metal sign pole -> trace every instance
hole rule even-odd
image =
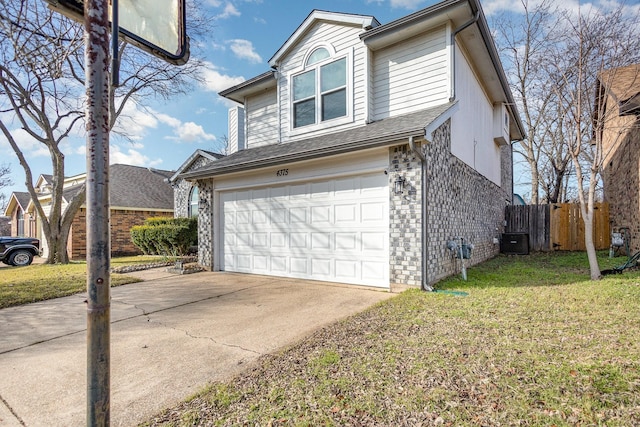
[[[86,73],[85,80],[87,99],[86,115],[87,145],[86,152],[87,174],[86,182],[87,230],[87,287],[88,295],[87,318],[87,426],[108,426],[110,422],[110,254],[109,208],[109,102],[110,98],[109,77],[109,37],[108,0],[86,0],[84,5],[85,27],[85,61]]]

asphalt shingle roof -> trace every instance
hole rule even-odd
[[[22,208],[22,209],[26,209],[31,199],[31,198],[28,192],[14,192],[13,194],[18,202]]]
[[[119,164],[110,165],[110,203],[112,207],[133,207],[141,209],[174,209],[173,189],[167,181],[174,172],[164,170]]]
[[[387,118],[356,128],[303,140],[269,145],[239,151],[195,171],[184,173],[180,177],[188,179],[195,178],[211,177],[227,173],[277,165],[282,163],[305,160],[389,145],[410,137],[420,137],[425,135],[425,128],[453,105],[448,103],[441,105],[404,115]]]

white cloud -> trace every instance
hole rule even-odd
[[[165,136],[166,139],[174,140],[180,142],[192,143],[206,141],[215,141],[216,139],[215,135],[207,133],[202,126],[192,121],[183,123],[182,121],[166,114],[158,113],[156,116],[160,122],[171,127],[173,132],[173,136]]]
[[[134,141],[144,139],[149,128],[155,129],[158,125],[157,115],[153,110],[140,108],[133,102],[129,101],[125,106],[116,123],[114,130],[117,134],[125,135],[130,139]]]
[[[212,134],[209,134],[205,132],[201,125],[199,125],[193,122],[187,122],[182,124],[173,131],[178,136],[170,138],[177,140],[185,142],[198,142],[203,140],[210,141],[215,141],[216,137]]]
[[[256,53],[252,44],[249,40],[239,39],[228,40],[230,44],[230,49],[238,58],[242,59],[246,59],[253,63],[259,63],[263,61],[259,54]]]
[[[16,143],[25,156],[30,157],[49,157],[50,155],[49,150],[25,131],[22,129],[18,128],[10,131]],[[7,147],[8,149],[12,151],[12,149],[9,144],[4,135],[0,134],[0,144]]]
[[[132,148],[127,149],[126,152],[121,151],[120,147],[116,145],[111,145],[110,162],[112,164],[125,164],[137,166],[145,166],[150,167],[157,166],[162,163],[162,159],[152,159],[138,151]]]
[[[241,14],[237,9],[232,3],[227,2],[221,14],[217,15],[215,19],[227,19],[234,16],[240,16]]]
[[[261,24],[265,24],[266,26],[267,22],[264,18],[262,18],[258,17],[254,17],[254,22]]]
[[[222,90],[229,88],[245,81],[245,78],[240,76],[231,76],[221,73],[219,67],[209,62],[205,62],[202,72],[202,76],[205,80],[204,89],[216,93]]]
[[[181,125],[181,121],[178,119],[162,113],[157,113],[156,117],[160,122],[168,125],[175,128],[175,127],[179,127]]]

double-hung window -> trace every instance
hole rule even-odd
[[[293,92],[293,127],[298,128],[319,123],[338,118],[347,116],[347,57],[331,61],[328,51],[322,47],[310,54],[303,72],[293,76],[292,80]]]

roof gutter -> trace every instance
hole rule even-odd
[[[357,142],[349,142],[336,146],[297,153],[291,153],[270,158],[251,161],[233,165],[224,166],[214,170],[200,171],[196,171],[180,174],[179,177],[187,180],[192,179],[210,178],[219,175],[242,171],[259,169],[291,162],[302,161],[334,155],[342,154],[355,151],[362,149],[376,148],[394,144],[401,140],[411,137],[424,137],[424,129],[414,129],[400,134],[390,135],[372,139],[368,139]]]

